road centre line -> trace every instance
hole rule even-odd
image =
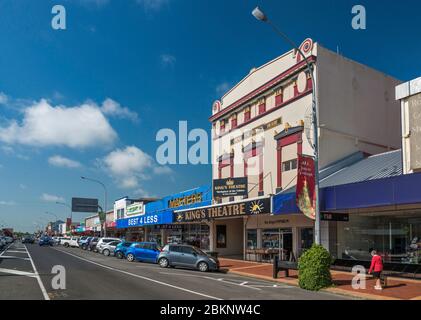
[[[142,276],[135,274],[122,270],[121,270],[101,264],[81,257],[65,251],[59,250],[55,248],[50,248],[52,249],[74,257],[81,260],[101,267],[107,269],[117,272],[121,273],[138,278],[152,282],[165,286],[169,287],[194,294],[208,298],[216,300],[223,300],[223,299],[212,296],[202,293],[184,288],[173,285],[160,281]]]
[[[44,286],[37,270],[33,260],[30,254],[25,245],[24,246],[25,248],[31,263],[32,267],[34,271],[34,273],[39,285],[45,300],[50,300],[50,299]]]

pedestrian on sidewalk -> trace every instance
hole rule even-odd
[[[371,265],[369,270],[369,274],[372,274],[373,276],[376,280],[376,284],[374,288],[374,289],[378,290],[382,290],[381,281],[380,277],[383,270],[383,263],[382,259],[380,255],[378,255],[376,250],[372,250],[371,252],[372,258]]]

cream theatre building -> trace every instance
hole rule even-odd
[[[225,213],[211,218],[205,213],[195,213],[198,219],[205,217],[213,221],[213,240],[210,247],[222,256],[240,257],[246,259],[255,259],[257,254],[285,253],[287,258],[292,254],[299,255],[302,249],[310,246],[313,240],[314,221],[301,214],[275,215],[269,205],[259,208],[269,197],[295,186],[297,174],[297,154],[313,155],[311,113],[312,93],[315,92],[318,106],[318,133],[320,153],[319,168],[324,168],[359,151],[370,155],[400,148],[400,120],[399,104],[394,98],[394,90],[399,81],[380,72],[337,54],[306,38],[300,46],[314,70],[315,86],[311,81],[305,62],[294,49],[251,71],[212,106],[212,173],[213,181],[229,178],[246,178],[247,190],[245,195],[237,196],[215,197],[213,206]],[[231,214],[224,206],[242,203],[246,205],[244,214]],[[235,179],[227,180],[230,186],[235,183]],[[329,228],[328,223],[323,223],[322,228]],[[193,212],[186,212],[191,219]]]

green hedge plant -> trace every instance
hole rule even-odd
[[[332,258],[330,254],[323,246],[314,244],[311,248],[304,252],[304,254],[300,257],[298,262],[299,280],[299,286],[304,289],[313,291],[317,291],[323,288],[328,287],[332,285],[332,279],[330,271],[330,267],[332,260]]]

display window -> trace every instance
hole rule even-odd
[[[253,250],[257,248],[257,229],[250,229],[248,230],[247,231],[247,249],[249,249]]]
[[[342,259],[361,260],[371,260],[370,252],[374,249],[382,256],[385,262],[413,264],[421,264],[421,218],[420,213],[392,212],[387,214],[379,214],[375,213],[369,214],[350,214],[349,222],[338,222],[337,235],[337,247],[338,257]]]

